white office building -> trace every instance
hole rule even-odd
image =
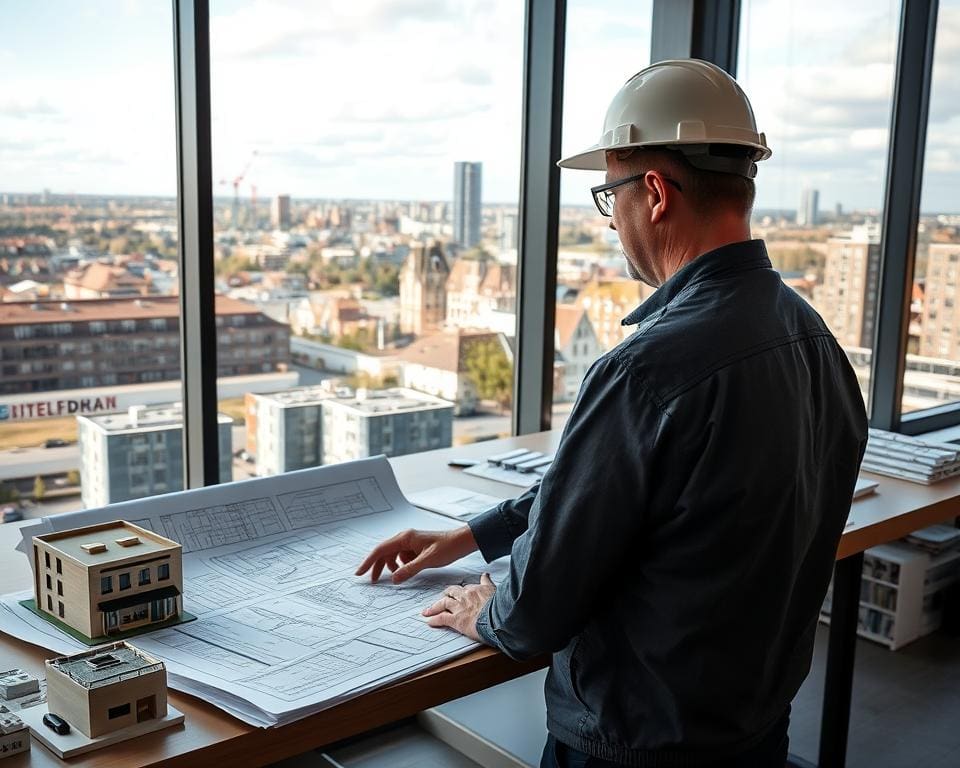
[[[131,406],[127,412],[77,417],[82,500],[84,508],[96,508],[112,503],[183,490],[183,464],[182,409],[178,404],[153,407]],[[232,478],[231,428],[232,418],[218,413],[219,461],[220,482],[229,482]]]
[[[453,402],[405,388],[373,390],[339,388],[335,390],[323,385],[269,394],[248,396],[246,406],[247,450],[256,457],[256,472],[262,476],[382,454],[396,456],[450,446],[452,441]]]

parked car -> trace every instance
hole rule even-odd
[[[68,445],[68,441],[58,438],[52,438],[46,440],[44,444],[44,448],[49,448],[62,447]]]
[[[21,511],[15,507],[11,506],[7,506],[0,511],[0,515],[2,515],[2,522],[6,523],[18,521],[23,519],[23,515]]]

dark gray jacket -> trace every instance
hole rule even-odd
[[[772,270],[762,240],[716,248],[683,267],[623,322],[639,325],[635,333],[596,362],[584,380],[553,463],[537,488],[474,519],[470,526],[487,561],[511,553],[511,570],[479,617],[476,628],[487,643],[518,659],[553,652],[546,690],[549,731],[562,742],[597,757],[636,766],[679,766],[748,749],[782,716],[809,670],[818,614],[827,587],[865,445],[867,425],[859,384],[841,348],[816,312]]]

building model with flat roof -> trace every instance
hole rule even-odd
[[[33,538],[33,566],[37,610],[66,625],[90,641],[148,625],[177,618],[181,615],[182,569],[182,547],[177,543],[129,522],[113,521],[70,530],[38,535]]]
[[[168,711],[165,667],[163,663],[125,642],[121,642],[73,655],[51,659],[45,662],[47,685],[47,705],[49,710],[91,739],[132,725],[166,717]]]

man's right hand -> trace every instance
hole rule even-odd
[[[478,546],[469,527],[465,525],[460,528],[449,531],[421,531],[410,529],[402,532],[386,540],[373,549],[355,572],[359,576],[371,570],[371,580],[377,582],[385,566],[393,573],[391,578],[394,583],[401,583],[425,569],[445,566],[477,550]]]

